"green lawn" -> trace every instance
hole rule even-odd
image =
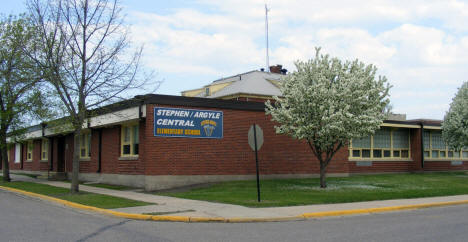
[[[445,173],[403,174],[363,175],[340,178],[327,178],[328,188],[322,190],[319,186],[319,179],[285,179],[261,180],[261,203],[257,203],[256,181],[244,181],[226,182],[182,192],[164,192],[156,194],[192,199],[202,200],[256,207],[286,206],[316,204],[340,203],[379,200],[439,196],[468,194],[468,173],[462,172]]]
[[[36,178],[40,175],[34,174],[24,173],[18,172],[20,173],[12,172],[11,174],[26,176],[33,178]]]
[[[0,180],[0,186],[9,187],[49,196],[81,204],[86,205],[102,208],[110,209],[114,208],[131,207],[139,206],[152,205],[152,203],[148,203],[134,200],[111,196],[92,193],[85,192],[81,192],[78,194],[70,194],[69,189],[61,188],[48,185],[29,182],[25,182],[17,181],[7,183]]]

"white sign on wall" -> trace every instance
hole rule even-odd
[[[20,163],[21,153],[21,144],[17,143],[15,145],[15,158],[14,163]]]

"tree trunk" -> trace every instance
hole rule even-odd
[[[72,172],[71,189],[71,193],[78,193],[79,191],[79,169],[80,163],[79,159],[80,155],[80,141],[81,129],[76,129],[74,133],[74,148],[72,166]]]
[[[320,161],[320,186],[321,188],[325,188],[327,187],[326,180],[326,162],[324,161]]]
[[[8,153],[7,155],[8,149],[6,139],[6,131],[2,131],[4,130],[0,131],[0,139],[1,154],[3,177],[3,181],[7,182],[11,182],[9,168]]]

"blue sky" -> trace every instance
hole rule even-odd
[[[238,0],[154,1],[122,0],[127,23],[132,25],[132,38],[135,44],[144,44],[144,65],[157,72],[156,79],[164,81],[157,92],[162,94],[179,95],[181,91],[200,87],[216,79],[264,67],[265,63],[264,20],[264,3],[269,5],[270,45],[270,64],[283,64],[288,70],[294,71],[294,60],[306,60],[313,57],[316,45],[322,47],[323,52],[344,59],[359,59],[368,64],[376,64],[380,75],[385,75],[393,87],[390,98],[396,113],[407,113],[408,118],[423,118],[442,119],[453,97],[463,81],[468,81],[468,4],[468,0],[454,0],[377,0],[369,1],[338,0],[320,1],[298,0],[285,1],[281,0]],[[26,10],[23,1],[3,0],[0,9],[3,14],[18,13]]]

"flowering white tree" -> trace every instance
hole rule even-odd
[[[372,65],[367,65],[357,60],[343,62],[337,58],[332,58],[328,55],[322,55],[317,47],[315,58],[305,62],[298,61],[295,63],[297,70],[285,77],[281,85],[282,97],[275,97],[276,103],[266,102],[266,113],[272,115],[272,120],[280,123],[275,127],[277,133],[288,134],[294,138],[306,140],[314,154],[320,162],[320,187],[326,188],[326,169],[329,163],[338,150],[347,144],[350,139],[363,137],[374,133],[382,123],[386,115],[384,109],[389,104],[388,93],[390,87],[385,77],[380,75],[376,80],[376,67]]]
[[[449,147],[459,150],[465,147],[468,147],[468,82],[464,82],[453,99],[449,110],[446,114],[443,121],[442,126],[442,132],[444,140],[446,141]]]

